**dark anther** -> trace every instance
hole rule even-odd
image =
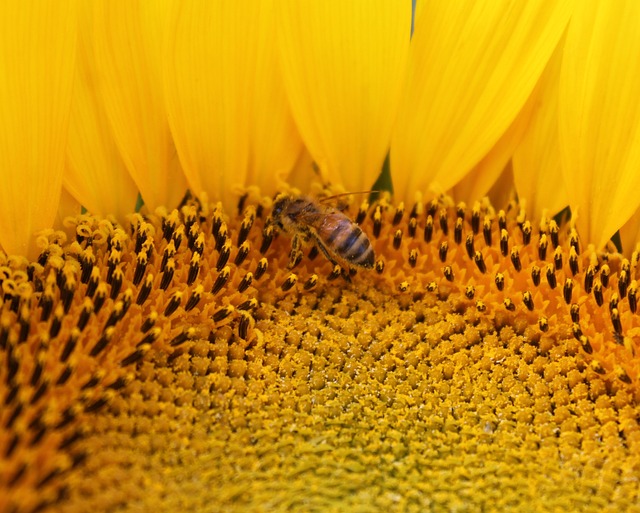
[[[541,234],[540,239],[538,245],[538,256],[540,260],[544,261],[546,258],[547,247],[548,245],[546,234]]]
[[[462,240],[463,226],[463,219],[461,218],[457,218],[456,221],[454,229],[454,242],[457,244],[461,244]]]
[[[244,241],[238,249],[234,262],[236,266],[240,266],[244,261],[248,255],[251,247],[249,241]]]
[[[442,263],[446,262],[447,255],[448,251],[448,245],[447,241],[443,241],[440,246],[439,251],[439,258]]]
[[[618,308],[619,298],[619,296],[615,293],[613,293],[610,299],[609,304],[609,310],[611,311],[616,308]]]
[[[398,250],[400,247],[402,240],[402,234],[403,236],[402,230],[397,230],[394,235],[393,241],[393,245],[394,249]]]
[[[219,309],[213,314],[212,318],[215,323],[220,322],[228,317],[233,311],[234,310],[232,306],[228,306]]]
[[[608,286],[610,274],[610,268],[608,264],[604,264],[601,269],[600,276],[600,280],[603,287],[605,288]]]
[[[140,254],[139,256],[134,273],[133,284],[137,286],[141,282],[145,272],[148,261],[146,257],[140,258]]]
[[[474,237],[472,234],[468,234],[465,241],[465,247],[467,252],[468,258],[473,259],[475,254],[474,243]]]
[[[318,279],[317,275],[314,274],[306,281],[303,287],[304,289],[308,291],[313,289],[317,285]]]
[[[580,319],[579,312],[579,305],[575,303],[572,303],[570,307],[570,313],[572,321],[575,323],[579,322],[579,317]]]
[[[226,265],[229,259],[231,248],[231,242],[227,241],[220,250],[220,251],[216,266],[216,270],[219,271]]]
[[[374,226],[373,230],[374,238],[378,238],[381,232],[382,222],[382,217],[380,207],[381,206],[377,205],[373,217]]]
[[[85,412],[89,413],[93,413],[98,411],[107,404],[108,400],[107,397],[103,396],[92,403],[87,405],[84,410]]]
[[[68,359],[76,347],[79,336],[79,334],[77,331],[73,330],[66,343],[60,356],[60,362],[65,363]]]
[[[97,356],[101,351],[105,349],[109,342],[111,338],[113,328],[109,328],[104,332],[100,338],[93,347],[90,352],[90,356],[93,357]]]
[[[417,263],[418,253],[417,249],[413,249],[410,251],[409,258],[409,263],[412,268],[416,268],[415,267]]]
[[[523,245],[527,245],[531,243],[532,227],[530,221],[526,220],[523,224],[521,228],[523,239]]]
[[[602,306],[604,301],[603,294],[603,290],[602,286],[601,281],[596,281],[594,285],[593,290],[594,297],[598,306]]]
[[[480,227],[480,210],[474,206],[473,211],[472,209],[471,225],[473,233],[473,234],[477,235],[479,233]]]
[[[428,216],[425,223],[424,234],[424,241],[428,243],[431,242],[433,233],[433,218],[430,216]]]
[[[200,268],[199,258],[193,258],[192,259],[189,266],[187,282],[188,285],[192,285],[194,283],[198,276]],[[194,256],[195,257],[195,253]]]
[[[153,283],[153,279],[152,275],[148,275],[144,283],[140,289],[136,301],[136,305],[141,305],[145,302],[149,295],[151,291]]]
[[[525,305],[529,311],[533,311],[534,309],[534,304],[532,295],[529,291],[525,291],[523,294],[523,301]]]
[[[632,286],[633,287],[629,288],[627,297],[628,299],[630,311],[633,313],[635,313],[637,309],[637,291],[636,287]]]
[[[479,270],[482,274],[485,274],[487,270],[482,254],[478,251],[475,251],[474,257],[474,261]]]
[[[172,281],[174,275],[175,269],[175,261],[171,258],[166,268],[162,274],[160,285],[160,289],[167,290]]]
[[[442,231],[444,235],[448,235],[448,222],[447,213],[445,209],[442,209],[439,216],[439,224]]]
[[[196,307],[199,302],[201,299],[201,292],[197,289],[193,291],[193,292],[189,298],[185,306],[185,311],[187,312],[191,310],[195,307]]]
[[[509,253],[508,240],[509,242],[508,232],[504,229],[501,230],[500,241],[500,248],[502,256],[506,257]]]
[[[514,247],[512,249],[510,257],[516,271],[519,272],[522,270],[522,266],[519,254],[519,251]]]
[[[336,279],[340,276],[342,272],[342,268],[339,265],[335,265],[332,271],[328,276],[327,279],[328,281],[332,281]],[[285,290],[284,288],[285,291],[290,289],[293,285],[293,283]],[[283,287],[287,284],[287,280],[283,283]]]
[[[548,265],[546,269],[546,275],[547,281],[549,285],[552,289],[555,289],[557,285],[557,280],[555,275],[554,268],[550,265]]]
[[[267,259],[263,258],[258,262],[257,267],[253,277],[257,280],[258,280],[264,275],[267,270],[268,265],[266,260]]]
[[[573,287],[573,280],[569,278],[565,281],[565,283],[563,289],[563,295],[565,302],[567,305],[571,304]]]
[[[88,263],[83,263],[81,266],[82,270],[81,275],[81,282],[84,284],[88,283],[92,273],[93,267],[92,263],[86,262]]]
[[[549,328],[548,321],[546,317],[542,316],[543,317],[540,317],[538,322],[540,330],[543,332],[547,332]]]
[[[450,282],[453,282],[455,278],[453,270],[450,266],[445,266],[443,269],[443,273],[446,280]]]
[[[541,270],[538,266],[534,265],[531,270],[531,275],[534,286],[539,286],[541,279]]]
[[[627,293],[627,289],[629,281],[628,274],[627,270],[621,270],[618,277],[618,290],[621,298],[626,297]]]
[[[157,320],[157,314],[154,314],[147,316],[140,329],[141,332],[144,333],[148,332],[150,329],[154,327]]]
[[[85,305],[82,305],[82,310],[78,318],[78,323],[76,324],[77,328],[81,331],[86,327],[89,320],[93,311],[93,303],[90,301],[85,301]]]
[[[572,247],[570,251],[569,260],[569,266],[573,276],[575,276],[579,271],[579,265],[578,254],[576,253],[574,248]]]
[[[465,288],[465,297],[470,300],[471,300],[474,298],[475,294],[475,287],[474,287],[470,285]]]
[[[254,220],[254,216],[248,216],[243,219],[238,235],[237,244],[239,247],[245,242],[253,225]]]
[[[562,251],[560,247],[557,247],[555,251],[554,252],[554,261],[555,269],[559,271],[562,269],[563,264]]]
[[[237,290],[241,293],[245,291],[251,284],[253,280],[253,273],[249,272],[247,272],[247,273],[242,279],[238,285]]]
[[[143,358],[147,351],[143,348],[139,348],[134,351],[130,354],[122,359],[120,363],[121,367],[125,367],[133,364],[139,362]]]
[[[502,232],[503,230],[507,231],[507,223],[506,214],[504,210],[500,210],[498,214],[498,223],[499,231]]]
[[[189,340],[190,340],[190,334],[188,330],[185,330],[176,336],[171,340],[170,344],[172,347],[176,347],[180,345]]]
[[[587,354],[591,354],[593,353],[593,349],[587,337],[583,335],[583,336],[580,337],[579,341],[583,349]]]
[[[262,235],[262,241],[260,249],[260,254],[265,254],[269,248],[273,240],[274,234],[273,227],[269,226],[263,230]]]
[[[67,365],[63,371],[61,373],[56,382],[56,385],[59,386],[64,384],[67,382],[73,371],[73,368],[68,365]]]
[[[181,301],[181,294],[174,294],[169,301],[164,311],[164,316],[167,317],[173,314],[177,309],[180,305]]]
[[[238,327],[238,332],[239,336],[242,340],[246,340],[248,335],[251,324],[251,316],[243,311]]]
[[[417,220],[415,217],[411,217],[409,222],[408,229],[409,235],[411,238],[415,238],[417,230]]]
[[[401,202],[398,206],[394,215],[394,217],[392,223],[393,226],[397,226],[401,221],[404,214],[404,203]]]
[[[595,269],[593,265],[589,265],[589,266],[586,271],[584,281],[584,285],[585,291],[587,294],[591,293],[593,287],[595,275]]]
[[[614,330],[616,334],[621,335],[623,333],[621,321],[618,309],[613,309],[611,312],[611,318]]]

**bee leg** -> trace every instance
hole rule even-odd
[[[339,264],[326,248],[326,247],[320,238],[314,235],[312,235],[314,241],[316,246],[323,254],[334,266],[338,265],[342,269],[341,276],[348,282],[352,282],[350,277],[349,272],[346,272],[342,265]]]
[[[302,245],[301,241],[301,237],[297,234],[292,237],[292,245],[290,253],[288,268],[292,269],[298,264],[300,260],[302,255],[301,246]]]
[[[329,252],[326,248],[324,244],[320,239],[320,238],[314,235],[313,234],[313,239],[317,248],[321,251],[326,258],[335,266],[335,265],[339,265],[338,263]]]

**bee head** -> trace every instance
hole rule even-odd
[[[285,194],[277,194],[273,204],[271,213],[272,223],[280,228],[284,228],[282,221],[284,213],[291,201],[291,198]]]

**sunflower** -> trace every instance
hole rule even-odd
[[[447,511],[640,510],[640,465],[637,248],[640,109],[637,105],[640,7],[636,2],[395,1],[123,2],[37,1],[4,4],[0,18],[0,136],[3,182],[0,205],[0,402],[0,510],[5,511]],[[289,234],[278,226],[274,198],[301,203],[317,217],[288,212]],[[372,249],[373,265],[349,265]],[[331,215],[333,234],[318,224]]]

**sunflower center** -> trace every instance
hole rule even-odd
[[[623,506],[634,500],[633,478],[640,462],[635,351],[635,262],[579,250],[577,238],[550,221],[535,232],[531,223],[485,205],[449,207],[436,202],[407,209],[382,202],[346,213],[359,222],[375,253],[374,269],[343,270],[309,245],[291,262],[291,238],[266,223],[269,211],[257,205],[242,206],[238,215],[194,204],[160,216],[134,216],[126,229],[86,215],[73,220],[73,238],[54,233],[37,263],[3,257],[0,346],[5,362],[0,379],[4,505],[27,510],[62,503],[69,510],[107,510],[136,504],[163,510],[208,508],[243,511],[267,504],[280,511],[304,506],[321,512],[340,506],[421,510],[469,503],[500,508],[534,503],[595,505],[613,502]]]

